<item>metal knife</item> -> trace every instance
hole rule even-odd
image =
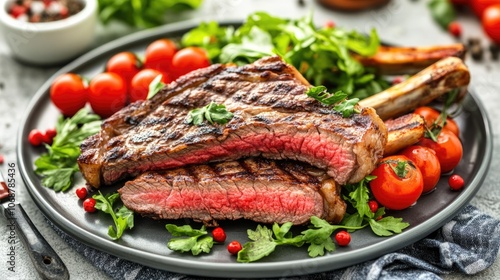
[[[69,279],[69,273],[64,263],[36,228],[29,218],[23,208],[16,200],[15,193],[11,194],[7,183],[0,170],[0,201],[2,204],[1,211],[8,221],[8,226],[10,230],[14,230],[17,235],[19,235],[22,242],[35,268],[42,279],[63,279],[61,280]]]

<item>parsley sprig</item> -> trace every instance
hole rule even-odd
[[[93,195],[93,197],[96,201],[95,207],[96,209],[108,214],[111,216],[114,222],[114,228],[111,224],[108,229],[108,235],[114,240],[120,239],[126,229],[132,229],[134,226],[134,212],[125,207],[124,205],[115,212],[113,207],[115,202],[119,199],[119,193],[112,193],[107,195],[103,195],[99,190],[98,194]]]
[[[206,120],[212,125],[215,123],[221,124],[225,124],[233,118],[233,113],[229,112],[223,104],[218,104],[212,101],[207,105],[201,108],[194,109],[189,112],[187,119],[187,123],[196,125],[200,125]]]
[[[326,86],[315,86],[308,89],[306,95],[313,98],[319,102],[328,106],[334,105],[333,110],[341,113],[344,118],[350,117],[353,113],[359,113],[359,110],[355,106],[358,102],[360,98],[347,99],[348,95],[342,91],[338,91],[333,94],[328,93]]]
[[[101,123],[99,115],[91,114],[88,109],[84,108],[77,112],[73,117],[69,118],[59,117],[56,127],[57,135],[54,137],[52,145],[46,145],[47,152],[42,154],[35,162],[36,167],[35,172],[42,177],[42,185],[46,187],[54,189],[56,192],[68,190],[72,186],[74,174],[79,171],[77,163],[77,159],[80,154],[80,145],[83,140],[88,137],[99,132]]]
[[[170,250],[181,252],[187,252],[191,251],[192,255],[198,255],[202,252],[209,253],[214,244],[213,237],[209,235],[204,225],[199,229],[194,229],[189,225],[178,226],[173,224],[167,224],[166,229],[174,236],[179,237],[170,239],[167,245]]]

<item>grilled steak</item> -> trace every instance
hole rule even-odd
[[[334,223],[339,223],[345,214],[346,204],[340,197],[340,187],[322,171],[305,164],[288,161],[276,161],[257,158],[236,161],[193,166],[158,172],[147,172],[128,182],[119,191],[121,199],[126,207],[145,216],[162,219],[170,219],[191,218],[209,225],[217,225],[218,220],[248,219],[263,223],[280,223],[291,222],[295,224],[305,224],[314,215]]]
[[[310,86],[295,68],[286,64],[278,57],[269,57],[241,67],[217,65],[195,71],[168,85],[151,100],[134,103],[120,111],[104,122],[102,132],[84,141],[81,147],[82,153],[78,160],[83,175],[91,186],[97,187],[135,176],[149,170],[164,170],[195,164],[233,160],[246,157],[259,156],[270,159],[291,159],[305,162],[325,170],[339,184],[359,181],[373,169],[376,163],[382,156],[387,137],[386,126],[371,107],[360,108],[360,113],[346,118],[304,94]],[[223,105],[235,115],[226,125],[191,125],[186,122],[189,111],[206,105],[212,101]]]

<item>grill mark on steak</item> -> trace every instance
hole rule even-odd
[[[346,204],[340,197],[339,188],[324,172],[305,164],[295,162],[275,161],[257,158],[236,161],[201,165],[157,172],[147,172],[128,182],[119,191],[121,199],[126,207],[141,215],[158,219],[173,219],[190,218],[208,225],[217,225],[217,221],[224,220],[248,219],[262,223],[280,223],[291,222],[298,225],[307,223],[311,216],[315,215],[332,223],[339,223],[345,214]]]
[[[104,122],[103,127],[98,136],[87,139],[82,145],[82,153],[78,160],[83,175],[90,185],[97,187],[135,176],[145,171],[167,169],[213,161],[226,161],[252,156],[261,156],[271,159],[292,159],[307,162],[317,167],[325,169],[340,184],[359,181],[372,170],[383,152],[387,136],[386,128],[372,108],[362,108],[361,113],[345,118],[304,94],[310,86],[296,70],[277,57],[268,57],[249,65],[240,67],[216,65],[193,72],[168,85],[151,100],[134,103],[120,111]],[[187,113],[192,109],[201,107],[212,101],[224,104],[234,115],[233,119],[224,126],[206,124],[199,126],[186,124]]]

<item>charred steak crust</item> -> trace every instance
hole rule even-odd
[[[382,156],[387,139],[387,131],[385,125],[372,108],[360,108],[361,112],[347,119],[304,94],[310,86],[295,68],[285,63],[278,57],[269,57],[241,67],[216,65],[195,71],[167,86],[151,100],[132,104],[104,122],[102,131],[96,136],[88,139],[82,144],[82,154],[78,160],[82,174],[93,187],[110,184],[125,178],[137,176],[145,171],[171,169],[193,164],[233,160],[245,157],[260,156],[271,159],[291,159],[306,162],[324,170],[339,184],[359,181],[371,171]],[[235,116],[225,125],[206,125],[196,126],[187,124],[186,119],[190,110],[204,106],[212,101],[224,104]]]
[[[210,225],[217,225],[217,221],[226,220],[247,219],[262,223],[280,223],[291,222],[295,224],[305,224],[314,215],[333,223],[339,223],[345,214],[346,204],[340,197],[340,188],[321,171],[302,163],[268,160],[260,158],[185,167],[176,169],[156,172],[147,172],[128,182],[119,191],[121,199],[126,207],[144,216],[160,219],[174,219],[189,218]]]

